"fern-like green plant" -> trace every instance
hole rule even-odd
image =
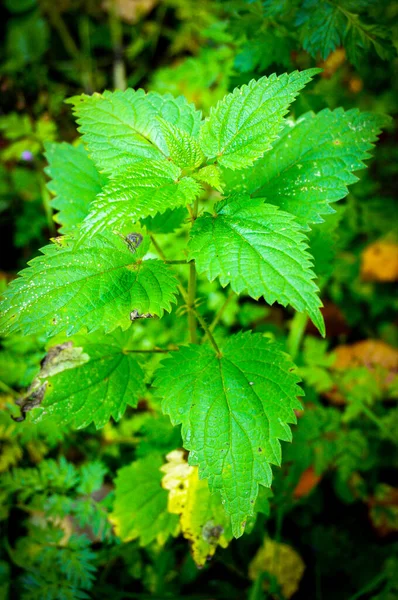
[[[290,424],[295,423],[301,392],[293,363],[282,347],[259,333],[239,332],[225,340],[204,318],[196,294],[197,275],[230,287],[232,293],[281,304],[307,314],[323,336],[325,329],[306,232],[333,211],[332,203],[347,195],[347,186],[357,180],[353,172],[362,168],[386,118],[380,115],[340,110],[306,114],[295,121],[286,118],[291,102],[319,71],[313,69],[260,79],[235,89],[211,109],[207,119],[184,99],[140,90],[79,96],[72,101],[83,145],[49,144],[46,149],[56,214],[63,236],[54,239],[7,288],[1,308],[1,333],[46,334],[50,351],[38,377],[40,385],[24,403],[22,414],[32,420],[71,423],[79,429],[90,423],[102,428],[110,418],[120,420],[127,406],[136,407],[151,383],[173,425],[181,424],[184,447],[189,451],[189,464],[208,480],[210,491],[219,497],[237,538],[243,533],[247,519],[253,515],[260,486],[272,486],[271,465],[281,465],[281,441],[291,441]],[[167,513],[167,492],[161,488],[161,461],[157,455],[122,469],[116,481],[117,493],[113,519],[125,539],[139,538],[145,543],[176,530],[177,517]],[[136,324],[163,317],[177,301],[181,304],[177,319],[188,312],[187,336],[171,347],[150,347],[134,338]],[[79,349],[77,362],[65,361],[62,368],[50,369],[48,364],[67,340]],[[150,355],[170,352],[170,356],[158,368]],[[168,248],[163,250],[158,233],[168,233]],[[134,519],[122,520],[130,512]]]

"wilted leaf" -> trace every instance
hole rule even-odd
[[[305,565],[299,554],[291,547],[285,544],[279,543],[270,539],[266,539],[249,566],[249,575],[250,579],[255,580],[262,573],[266,572],[271,575],[275,576],[282,589],[283,594],[286,599],[290,599],[297,590],[305,569]]]
[[[181,534],[192,543],[192,550],[193,558],[198,567],[203,567],[208,559],[214,555],[217,546],[226,547],[232,538],[231,522],[222,505],[219,494],[211,494],[206,480],[200,480],[197,467],[190,466],[184,457],[184,451],[176,450],[167,455],[168,463],[160,469],[165,473],[162,482],[162,486],[169,491],[168,509],[170,513],[180,515]]]
[[[393,282],[398,280],[398,244],[387,242],[379,241],[368,246],[362,253],[361,272],[361,278],[365,281],[388,282]]]

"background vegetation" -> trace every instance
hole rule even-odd
[[[0,552],[0,597],[48,600],[83,598],[204,598],[395,600],[398,596],[398,489],[396,485],[398,422],[397,396],[398,342],[394,288],[398,279],[397,211],[394,199],[398,170],[395,121],[381,137],[375,156],[326,225],[318,225],[310,234],[323,301],[328,340],[321,340],[311,323],[285,309],[230,296],[216,283],[200,283],[199,296],[209,299],[199,307],[208,322],[218,319],[224,337],[240,328],[267,333],[287,348],[298,365],[306,393],[305,406],[291,444],[284,444],[284,466],[274,470],[273,494],[264,494],[261,512],[243,537],[218,552],[201,570],[196,567],[185,537],[128,541],[115,510],[115,482],[118,470],[133,463],[141,471],[181,445],[179,432],[161,414],[155,399],[148,395],[118,423],[111,422],[98,431],[93,425],[83,430],[13,421],[20,413],[15,402],[34,380],[45,353],[45,340],[34,336],[4,338],[0,352],[0,447],[2,544]],[[65,97],[127,86],[184,95],[205,113],[231,89],[260,76],[319,66],[324,70],[293,105],[293,115],[339,106],[390,114],[396,121],[398,110],[398,4],[381,0],[158,0],[4,0],[1,10],[0,235],[2,247],[0,281],[1,290],[57,231],[56,205],[48,188],[44,147],[47,142],[76,139],[76,127]],[[165,347],[186,330],[186,315],[161,321],[134,325],[144,341]]]

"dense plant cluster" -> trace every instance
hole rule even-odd
[[[59,6],[47,0],[5,0],[3,26],[0,204],[5,260],[1,271],[0,428],[1,515],[0,588],[4,598],[63,600],[79,598],[204,598],[393,600],[398,593],[396,466],[398,423],[397,395],[398,343],[394,289],[398,276],[397,216],[393,191],[397,174],[394,119],[397,113],[396,5],[368,0],[219,1],[165,0],[64,0]]]

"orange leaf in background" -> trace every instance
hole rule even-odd
[[[377,340],[369,339],[349,345],[342,345],[335,348],[334,351],[336,358],[333,368],[340,369],[347,369],[345,368],[364,366],[370,370],[374,370],[378,367],[382,367],[392,373],[398,372],[398,350],[381,340]]]
[[[338,48],[328,56],[328,58],[319,65],[323,70],[321,77],[328,79],[332,77],[333,74],[337,71],[339,67],[345,63],[346,59],[346,53],[344,48]]]
[[[393,243],[380,241],[372,244],[365,249],[362,254],[361,273],[361,277],[364,281],[387,282],[393,282],[398,280],[398,245]]]
[[[113,1],[115,1],[115,9],[118,16],[124,21],[130,24],[136,23],[143,17],[152,10],[157,3],[157,0],[105,0],[103,3],[103,10],[110,11]]]
[[[317,485],[321,479],[321,476],[317,475],[313,467],[311,466],[303,472],[294,490],[293,495],[294,499],[299,499],[306,496],[310,494],[311,492]]]
[[[374,377],[381,391],[388,391],[398,372],[398,350],[380,340],[375,340],[369,339],[349,345],[344,345],[338,346],[333,350],[336,358],[333,368],[337,371],[344,371],[361,367],[368,369]],[[339,405],[346,404],[346,399],[336,384],[334,389],[324,394],[332,403]]]
[[[398,531],[398,488],[395,488],[386,484],[379,484],[376,489],[374,496],[370,498],[368,502],[369,510],[369,515],[372,523],[379,535],[384,536]]]

